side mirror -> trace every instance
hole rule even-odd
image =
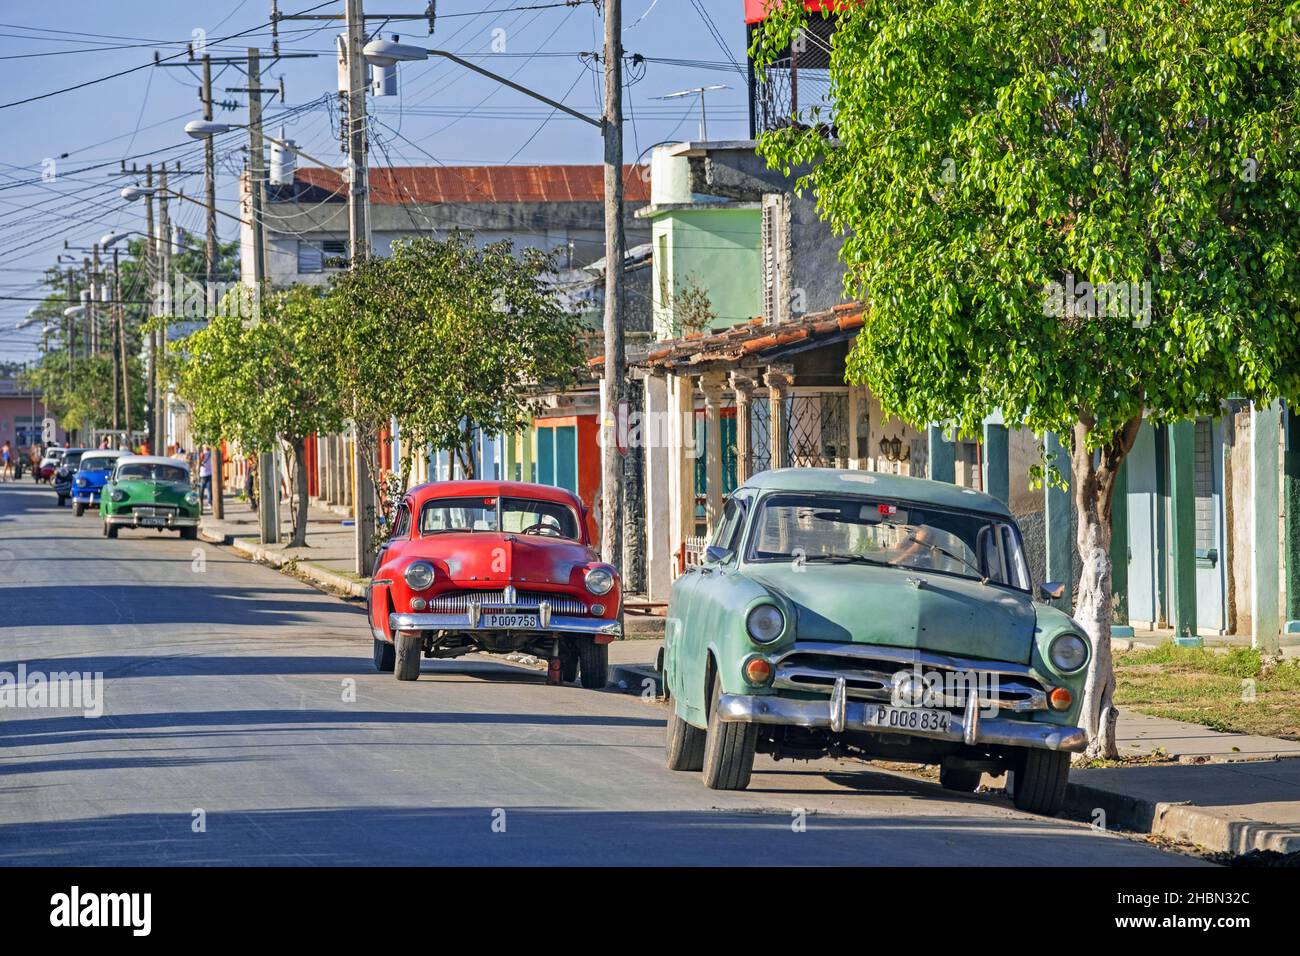
[[[722,563],[726,561],[731,557],[733,552],[729,549],[718,546],[710,546],[706,548],[704,558],[711,563]]]
[[[1058,600],[1064,597],[1065,591],[1065,584],[1062,582],[1044,582],[1039,584],[1039,595],[1042,600],[1047,601]]]

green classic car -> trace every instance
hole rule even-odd
[[[116,538],[120,528],[141,528],[158,530],[177,530],[184,539],[197,539],[201,508],[200,495],[192,488],[189,469],[184,461],[167,457],[129,455],[118,458],[112,474],[100,494],[100,512],[105,537]]]
[[[1087,737],[1077,724],[1091,645],[1079,624],[1045,601],[1060,594],[1060,584],[1041,585],[1042,604],[1033,601],[1020,531],[1008,509],[995,498],[954,484],[850,470],[800,468],[761,472],[729,496],[703,561],[680,576],[672,587],[661,668],[670,706],[666,752],[670,770],[702,770],[707,787],[742,790],[749,784],[756,751],[781,758],[814,759],[829,754],[939,765],[944,788],[974,792],[983,773],[1011,773],[1011,789],[1018,808],[1051,816],[1061,809],[1072,752],[1084,749]]]

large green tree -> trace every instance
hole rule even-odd
[[[849,360],[848,377],[871,388],[886,410],[916,423],[951,422],[971,433],[997,408],[1012,422],[1063,435],[1070,453],[1083,573],[1075,614],[1095,644],[1085,692],[1084,715],[1092,755],[1114,754],[1110,521],[1115,478],[1143,420],[1170,421],[1217,413],[1231,395],[1259,402],[1300,399],[1300,194],[1296,170],[1300,144],[1300,5],[1272,0],[866,0],[842,4],[830,54],[831,113],[764,135],[761,149],[774,165],[796,170],[843,241],[846,293],[869,301],[869,313]],[[754,42],[760,57],[770,59],[794,38],[807,13],[786,0]]]
[[[430,447],[454,452],[468,471],[474,467],[474,433],[501,434],[515,431],[529,421],[537,386],[563,387],[571,383],[585,363],[579,320],[562,309],[547,279],[554,268],[553,259],[531,248],[516,252],[508,241],[477,246],[470,234],[458,232],[443,240],[420,238],[395,243],[390,257],[370,259],[336,278],[330,301],[331,327],[324,337],[334,349],[336,373],[372,472],[377,477],[373,442],[380,431],[396,418],[401,436],[400,488],[406,484],[415,455]]]
[[[334,432],[342,427],[344,415],[331,357],[323,337],[324,293],[319,287],[297,286],[262,298],[259,321],[249,321],[240,315],[247,310],[228,304],[203,327],[175,344],[177,393],[192,406],[192,429],[205,442],[232,440],[248,451],[270,451],[282,440],[288,448],[295,492],[291,546],[304,546],[309,505],[305,445],[308,435]]]

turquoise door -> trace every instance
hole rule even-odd
[[[578,474],[576,426],[537,427],[536,482],[566,489],[576,494],[578,490]]]

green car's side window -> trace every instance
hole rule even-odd
[[[716,556],[726,552],[729,558],[735,555],[740,544],[746,510],[742,501],[733,496],[728,498],[724,506],[723,514],[709,547],[709,551]]]

